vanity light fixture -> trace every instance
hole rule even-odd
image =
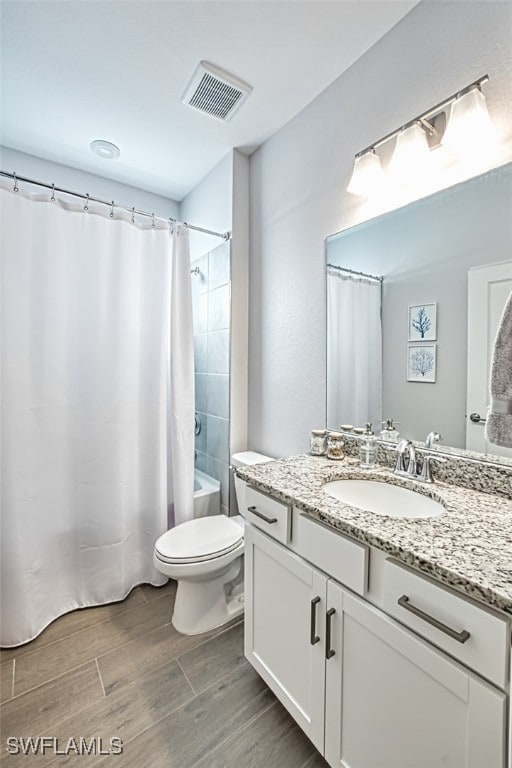
[[[367,197],[370,192],[381,186],[384,181],[384,173],[382,169],[380,158],[373,148],[360,154],[356,155],[355,160],[353,173],[347,189],[352,194],[363,197]]]
[[[470,152],[475,155],[480,149],[484,151],[495,143],[494,127],[487,109],[485,98],[480,87],[490,79],[485,75],[479,79],[359,152],[355,157],[354,167],[347,191],[355,195],[366,198],[383,188],[387,175],[382,168],[380,158],[376,152],[376,148],[396,138],[395,148],[389,166],[390,174],[402,182],[408,181],[412,178],[423,179],[434,169],[430,154],[432,146],[442,143],[460,155]],[[438,118],[444,114],[445,118],[444,123],[447,127],[441,136],[438,127],[443,123]]]
[[[399,182],[408,184],[418,177],[418,174],[424,175],[429,173],[430,151],[426,131],[419,120],[403,128],[397,136],[395,148],[389,166],[389,171]]]
[[[457,154],[470,157],[474,154],[487,153],[495,149],[497,141],[496,132],[488,111],[485,97],[477,86],[461,94],[451,105],[447,126],[441,141],[446,146]]]

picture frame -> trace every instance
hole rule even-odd
[[[412,342],[435,341],[437,334],[437,302],[409,305],[408,310],[408,341]]]
[[[407,381],[419,383],[436,383],[436,368],[437,348],[437,344],[414,344],[408,345],[407,362]]]

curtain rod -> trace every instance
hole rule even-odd
[[[18,192],[17,183],[18,181],[42,187],[51,190],[52,194],[57,192],[72,196],[89,202],[93,202],[105,205],[111,208],[125,211],[133,215],[134,214],[152,219],[152,221],[161,221],[167,223],[176,224],[197,232],[221,238],[224,240],[229,240],[231,236],[231,232],[220,233],[218,232],[176,220],[171,217],[165,218],[134,208],[129,208],[116,204],[115,201],[107,201],[93,197],[87,194],[82,194],[59,187],[54,184],[50,184],[38,181],[12,173],[0,171],[0,176],[11,178],[14,182],[14,190]]]
[[[380,282],[384,281],[382,276],[376,276],[362,272],[343,267],[328,263],[327,267],[355,275],[371,279]]]

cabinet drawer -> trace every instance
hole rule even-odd
[[[442,586],[395,561],[387,559],[384,570],[385,578],[384,590],[385,610],[405,625],[486,678],[501,688],[506,688],[507,673],[508,622],[493,612],[455,593],[449,588]]]
[[[369,547],[341,534],[333,528],[303,514],[299,514],[295,521],[293,535],[293,549],[301,556],[350,589],[363,596],[367,591],[369,556]]]
[[[288,543],[290,539],[291,521],[291,511],[289,506],[249,486],[246,489],[246,497],[247,509],[245,513],[246,520],[255,526],[282,543]]]

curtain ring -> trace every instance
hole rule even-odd
[[[135,209],[136,208],[132,207],[132,211],[131,222],[133,225],[135,222],[134,215]]]
[[[151,228],[154,229],[155,229],[155,217],[154,219],[155,215],[153,211],[152,216],[152,223]]]
[[[52,190],[51,201],[54,202],[55,202],[55,185],[53,182],[52,186]]]
[[[111,206],[110,214],[110,218],[113,218],[114,216],[114,201],[112,201]]]
[[[84,211],[88,211],[89,199],[89,195],[87,192],[86,197],[87,198],[84,207]]]
[[[13,190],[14,192],[18,192],[19,190],[17,183],[17,181],[16,174],[13,172],[14,185]]]

